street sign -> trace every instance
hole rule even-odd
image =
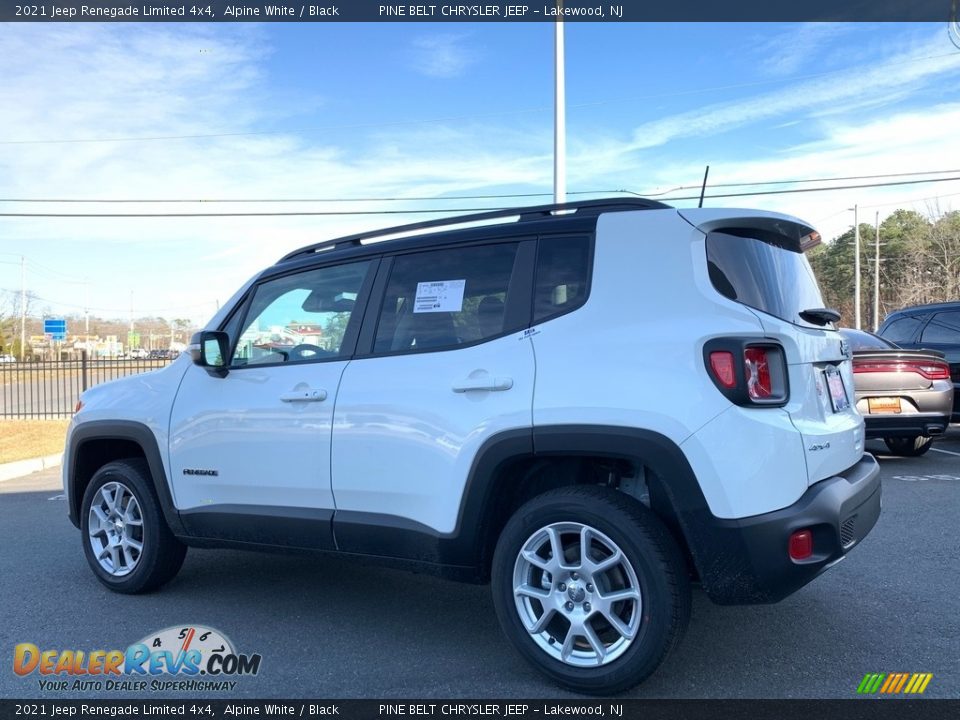
[[[67,330],[66,329],[66,319],[44,319],[44,334],[51,336],[53,340],[62,341],[66,339]]]

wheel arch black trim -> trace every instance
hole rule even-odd
[[[74,525],[79,528],[79,505],[82,499],[77,496],[76,487],[80,454],[84,445],[92,441],[119,440],[131,442],[139,446],[148,465],[154,489],[165,519],[171,531],[176,535],[186,534],[183,525],[173,500],[156,437],[149,427],[139,421],[119,420],[93,420],[77,424],[70,436],[66,459],[68,471],[65,487],[69,509],[69,518]]]

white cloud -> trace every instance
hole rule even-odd
[[[778,32],[757,42],[751,49],[752,54],[757,58],[760,72],[774,77],[794,75],[804,68],[808,68],[821,62],[826,51],[833,49],[841,40],[843,36],[851,34],[856,25],[848,23],[820,23],[813,22],[800,24],[785,31]]]
[[[467,68],[477,61],[476,53],[465,45],[465,36],[461,34],[438,33],[418,38],[413,41],[413,66],[416,71],[429,77],[446,79],[455,78],[463,75]]]

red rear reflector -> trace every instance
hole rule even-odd
[[[950,378],[949,366],[945,363],[933,361],[909,361],[859,360],[855,359],[853,365],[853,373],[876,373],[881,372],[886,373],[909,372],[916,373],[929,380],[945,380]]]
[[[727,388],[734,388],[736,385],[736,378],[734,368],[734,358],[732,353],[727,351],[716,351],[709,353],[710,365],[715,377],[720,384]]]
[[[755,400],[768,398],[772,396],[773,390],[766,349],[759,347],[747,347],[744,352],[744,357],[746,368],[747,388],[750,398]]]
[[[83,401],[79,400],[76,404],[74,412],[76,413],[80,411],[82,409],[83,405]]]
[[[792,560],[803,560],[812,556],[813,552],[813,542],[811,530],[801,530],[795,532],[789,537],[788,550],[789,555]]]

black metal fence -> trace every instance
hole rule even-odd
[[[103,382],[164,367],[170,363],[172,359],[88,359],[85,351],[79,360],[17,363],[0,363],[0,418],[31,419],[69,418],[74,412],[81,393],[88,388]]]

